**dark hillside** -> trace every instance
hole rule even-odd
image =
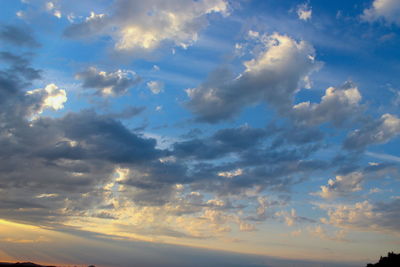
[[[371,263],[367,264],[367,267],[399,267],[400,265],[400,254],[396,254],[392,252],[389,252],[387,257],[381,257],[378,263],[372,264]]]

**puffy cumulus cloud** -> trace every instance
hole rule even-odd
[[[148,81],[150,82],[146,82],[148,83],[146,84],[149,89],[153,94],[157,94],[161,93],[164,89],[164,84],[162,82],[158,81]]]
[[[343,144],[344,148],[351,150],[361,150],[370,145],[387,143],[389,141],[393,138],[400,134],[400,119],[394,115],[388,114],[383,114],[381,118],[370,123],[367,123],[363,128],[355,130],[348,135]]]
[[[399,235],[400,223],[400,200],[397,199],[391,202],[379,203],[371,203],[367,200],[353,204],[343,205],[334,205],[326,206],[322,205],[319,207],[327,211],[328,217],[321,218],[321,222],[335,226],[340,228],[361,230],[364,231],[376,231],[392,233]]]
[[[118,70],[114,72],[98,71],[95,67],[91,67],[86,70],[82,72],[76,73],[76,79],[82,80],[82,87],[89,89],[95,89],[97,94],[103,96],[119,96],[127,93],[128,89],[129,89],[139,83],[141,79],[135,72],[128,70]]]
[[[362,97],[357,87],[353,84],[348,82],[343,87],[339,88],[330,87],[326,89],[325,94],[322,98],[320,103],[303,102],[293,106],[291,117],[296,124],[311,126],[320,124],[326,122],[331,122],[336,126],[340,126],[360,115],[362,110],[360,103]]]
[[[363,190],[361,185],[364,179],[362,172],[353,172],[344,176],[340,175],[336,176],[335,180],[331,179],[328,180],[328,185],[321,186],[321,191],[313,194],[321,196],[323,198],[329,199],[341,196],[345,196],[358,191]]]
[[[112,13],[108,15],[91,13],[90,17],[80,23],[71,25],[65,32],[65,35],[71,37],[85,37],[100,34],[111,35],[115,42],[115,49],[121,51],[128,51],[138,49],[151,50],[158,47],[163,42],[170,42],[177,46],[185,48],[193,44],[198,38],[198,32],[207,25],[207,14],[214,13],[228,14],[228,3],[224,0],[210,0],[192,1],[180,0],[164,1],[152,0],[148,1],[126,0],[117,0],[114,4],[114,9]]]
[[[44,110],[49,108],[54,110],[58,110],[64,108],[64,104],[67,100],[67,95],[65,90],[59,88],[54,84],[48,84],[45,88],[41,89],[36,89],[27,91],[26,94],[28,97],[36,99],[35,103],[32,107],[31,115],[41,114]]]
[[[296,12],[298,16],[299,19],[302,20],[306,21],[310,19],[311,19],[312,15],[312,8],[307,5],[309,4],[305,3],[300,5],[299,5]]]
[[[367,21],[372,22],[383,19],[384,20],[388,23],[391,24],[396,24],[400,27],[400,5],[399,1],[395,0],[374,0],[371,7],[367,9],[365,9],[361,17],[363,20]]]
[[[246,106],[264,101],[282,113],[287,112],[290,108],[294,95],[311,73],[320,67],[320,63],[315,60],[315,52],[313,47],[308,43],[304,41],[296,41],[288,36],[275,33],[269,36],[262,36],[263,50],[252,59],[243,63],[246,70],[234,79],[231,73],[225,69],[220,69],[212,73],[207,81],[198,87],[186,90],[187,94],[190,99],[187,103],[187,107],[194,113],[199,121],[204,121],[212,123],[231,118],[238,113]]]

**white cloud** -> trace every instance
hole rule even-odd
[[[26,92],[26,95],[31,97],[40,98],[39,103],[34,106],[31,115],[36,115],[42,113],[44,110],[49,108],[54,110],[58,110],[64,108],[64,104],[67,100],[67,95],[65,90],[59,88],[54,84],[48,84],[45,88],[41,89],[37,89],[31,90]]]
[[[55,10],[53,14],[54,16],[60,19],[62,16],[61,11],[57,10]]]
[[[115,49],[121,51],[129,51],[137,49],[148,50],[152,50],[160,46],[161,43],[167,41],[183,48],[186,48],[194,43],[198,38],[198,32],[207,25],[206,15],[212,13],[219,13],[224,15],[228,15],[228,3],[224,0],[208,0],[198,1],[176,0],[163,1],[153,0],[142,1],[130,0],[119,0],[114,5],[116,11],[108,16],[97,17],[90,20],[90,17],[81,23],[72,25],[65,32],[67,36],[76,37],[87,37],[91,35],[104,34],[112,36],[115,42]]]
[[[312,8],[307,5],[309,4],[305,3],[300,5],[299,5],[297,9],[297,14],[299,19],[306,21],[310,19],[311,19],[312,15]]]
[[[91,13],[90,11],[90,16],[85,19],[86,21],[87,22],[99,20],[103,19],[106,15],[104,14],[96,14],[96,13],[92,11]]]
[[[58,196],[58,194],[54,193],[42,193],[44,194],[40,194],[35,197],[37,198],[53,198]]]
[[[237,169],[232,171],[219,172],[218,175],[218,176],[228,178],[232,178],[236,176],[242,175],[243,174],[243,170],[240,168]]]
[[[62,14],[60,10],[56,9],[56,7],[53,2],[47,2],[45,6],[46,10],[50,12],[52,12],[52,14],[56,17],[60,19],[62,16]]]
[[[365,9],[361,18],[366,21],[371,22],[377,21],[382,19],[389,23],[390,24],[396,24],[400,27],[400,1],[396,0],[374,0],[371,7],[367,9]]]
[[[149,81],[148,83],[147,81],[147,86],[152,93],[154,94],[158,94],[162,92],[163,92],[164,86],[164,84],[162,82],[158,81]]]

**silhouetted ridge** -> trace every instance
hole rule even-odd
[[[380,259],[378,263],[372,264],[371,263],[367,264],[367,267],[399,267],[400,265],[400,254],[392,253],[394,252],[389,252],[387,257],[380,257]]]

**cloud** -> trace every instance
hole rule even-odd
[[[128,70],[118,70],[114,72],[98,71],[95,67],[91,67],[86,70],[82,72],[77,73],[75,77],[83,82],[82,87],[89,89],[96,89],[96,94],[107,97],[108,96],[120,96],[126,94],[130,88],[134,86],[139,83],[141,79],[135,72]]]
[[[310,19],[311,19],[312,15],[312,8],[307,5],[309,4],[305,3],[300,5],[299,5],[296,12],[298,16],[299,19],[302,20],[306,21]]]
[[[400,119],[394,115],[388,114],[383,114],[380,119],[371,122],[366,124],[363,128],[355,130],[348,135],[343,144],[344,148],[351,150],[362,150],[366,147],[370,145],[387,143],[393,138],[400,134]]]
[[[109,20],[108,16],[104,14],[97,14],[91,11],[90,16],[88,16],[85,20],[85,21],[77,24],[73,24],[67,28],[64,32],[64,35],[68,37],[79,38],[84,38],[90,36],[92,36],[98,33],[103,33],[103,29],[106,28]]]
[[[67,95],[65,90],[59,88],[54,84],[48,84],[45,88],[41,89],[28,90],[25,94],[31,98],[35,98],[37,99],[35,104],[32,108],[31,115],[41,114],[45,109],[50,108],[54,110],[58,110],[63,108],[64,104],[67,100]]]
[[[243,174],[243,170],[240,168],[237,169],[232,171],[228,171],[220,172],[219,171],[218,176],[229,178],[230,178],[241,175]]]
[[[388,177],[394,178],[398,176],[398,171],[396,165],[385,163],[370,163],[369,165],[359,170],[353,171],[342,175],[338,175],[333,179],[329,179],[327,185],[320,186],[321,191],[310,194],[317,195],[325,199],[332,199],[340,197],[350,197],[356,192],[362,191],[363,185],[366,181],[377,180],[382,179]]]
[[[372,22],[381,20],[385,20],[388,24],[396,24],[400,27],[400,5],[399,1],[395,0],[374,0],[371,7],[367,9],[365,9],[361,17],[364,21]]]
[[[206,82],[196,88],[186,89],[187,94],[190,99],[186,105],[196,116],[197,120],[212,123],[231,118],[239,113],[244,107],[264,101],[282,113],[287,112],[290,108],[294,95],[300,88],[302,83],[307,80],[309,75],[320,67],[320,63],[315,60],[315,52],[313,47],[308,43],[304,41],[299,42],[287,36],[275,33],[269,36],[264,36],[262,40],[264,49],[251,60],[243,62],[245,69],[239,76],[233,78],[231,73],[225,69],[221,69],[214,71]]]
[[[335,231],[334,233],[330,233],[324,228],[320,225],[317,226],[308,228],[308,232],[312,235],[319,238],[324,240],[339,241],[339,242],[348,241],[346,238],[347,231],[342,229],[342,230]]]
[[[123,111],[117,112],[108,113],[104,116],[107,116],[116,119],[129,119],[138,115],[142,113],[142,112],[147,108],[143,106],[137,107],[133,106],[129,106],[122,110]]]
[[[366,201],[345,205],[319,206],[328,212],[328,217],[320,219],[323,223],[346,229],[354,229],[364,231],[375,231],[391,233],[398,235],[400,234],[400,200],[396,200],[389,202],[370,203],[369,201],[365,200]]]
[[[57,8],[54,4],[53,2],[47,2],[45,6],[47,11],[50,12],[56,17],[60,19],[62,16],[62,15],[61,11],[57,9]]]
[[[24,87],[30,85],[31,81],[35,80],[40,78],[41,71],[31,67],[31,59],[27,56],[22,56],[18,55],[8,52],[3,52],[3,50],[0,54],[0,59],[10,66],[6,69],[1,71],[2,81],[4,82],[8,81],[6,86],[13,87],[12,83],[16,84],[13,86]],[[5,90],[10,88],[4,88]]]
[[[42,225],[59,225],[67,222],[70,216],[90,217],[92,212],[103,211],[103,207],[110,206],[109,199],[105,198],[100,185],[107,183],[117,164],[139,164],[159,159],[162,153],[155,148],[157,142],[153,139],[144,138],[126,128],[123,124],[107,115],[99,115],[87,109],[76,113],[70,113],[56,118],[41,116],[33,120],[28,120],[34,114],[38,114],[47,108],[61,109],[66,100],[66,92],[53,84],[49,84],[44,88],[28,90],[33,80],[38,78],[40,71],[31,67],[30,59],[6,52],[0,53],[3,63],[0,70],[0,143],[2,147],[0,157],[10,159],[0,163],[0,214],[2,218]]]
[[[200,161],[235,154],[239,155],[261,145],[269,134],[265,129],[253,128],[246,125],[234,128],[221,129],[208,137],[178,142],[169,150],[156,149],[156,141],[133,132],[114,118],[114,114],[99,115],[93,110],[71,112],[56,118],[42,116],[30,122],[27,117],[34,110],[41,110],[46,107],[61,107],[61,102],[43,101],[54,95],[62,95],[61,90],[54,85],[38,90],[25,90],[35,75],[31,75],[29,61],[17,56],[6,55],[10,66],[0,72],[3,81],[0,88],[4,97],[0,106],[0,157],[10,158],[0,165],[0,214],[2,218],[51,226],[68,224],[85,229],[95,220],[110,220],[128,225],[130,232],[151,233],[155,236],[178,236],[182,238],[220,238],[236,227],[237,231],[254,231],[256,226],[246,218],[255,217],[251,209],[244,209],[252,206],[250,198],[246,205],[240,203],[250,189],[259,193],[265,188],[282,192],[298,180],[290,176],[316,168],[303,157],[300,163],[298,156],[283,162],[271,160],[276,154],[263,155],[269,160],[270,166],[246,167],[250,164],[260,165],[262,160],[252,163],[243,161],[243,172],[228,179],[217,174],[234,170],[240,167],[232,167],[236,162],[204,164]],[[83,218],[79,223],[71,218]],[[281,159],[286,157],[283,152]],[[134,108],[133,113],[139,112]]]
[[[239,126],[241,127],[223,129],[218,131],[208,138],[200,139],[193,139],[180,142],[176,142],[173,146],[174,155],[180,158],[211,159],[213,159],[227,155],[229,153],[240,152],[255,146],[261,142],[263,138],[267,135],[266,131],[262,129],[252,128],[248,126]]]
[[[329,87],[325,92],[325,94],[322,98],[320,103],[301,102],[293,107],[291,117],[296,124],[312,126],[327,122],[331,122],[336,126],[341,126],[355,118],[361,114],[362,108],[360,104],[361,99],[361,95],[357,87],[353,83],[348,82],[340,88]]]
[[[346,196],[352,194],[350,193],[356,192],[362,190],[362,186],[361,185],[364,179],[363,173],[359,172],[353,172],[346,175],[336,175],[335,180],[329,179],[328,181],[328,185],[321,186],[321,191],[314,194],[326,199],[330,199],[342,196]]]
[[[155,150],[156,141],[153,139],[146,139],[133,133],[129,130],[121,123],[109,117],[97,115],[93,110],[85,110],[78,113],[70,113],[61,118],[54,120],[48,120],[47,123],[54,127],[54,131],[61,131],[62,136],[66,139],[72,141],[59,142],[57,146],[53,147],[44,146],[44,149],[40,151],[42,156],[48,158],[59,158],[84,159],[90,158],[97,159],[101,159],[117,163],[138,162],[155,159],[159,151]]]
[[[152,139],[146,139],[133,133],[117,121],[111,118],[98,115],[92,111],[83,111],[79,113],[71,113],[59,118],[40,117],[33,121],[12,119],[12,124],[4,120],[5,115],[1,113],[2,123],[14,128],[0,128],[0,142],[3,148],[0,155],[10,157],[9,161],[2,163],[0,167],[0,187],[2,192],[0,208],[0,214],[4,218],[35,223],[52,224],[65,223],[70,216],[90,216],[94,212],[102,212],[105,206],[112,204],[104,195],[101,185],[106,184],[113,174],[116,164],[150,164],[154,160],[158,159],[160,151],[155,149],[156,142]],[[146,197],[150,198],[150,194],[144,194],[142,201],[146,201]],[[164,195],[161,190],[153,189],[160,195]],[[144,183],[147,177],[143,175]],[[2,191],[6,189],[7,195]]]
[[[214,0],[192,1],[179,0],[163,1],[152,0],[148,1],[124,0],[117,0],[114,4],[113,10],[111,14],[95,14],[93,11],[90,16],[83,22],[72,25],[65,30],[65,35],[73,38],[78,37],[89,37],[95,35],[107,35],[112,37],[115,43],[115,49],[119,51],[131,51],[137,49],[148,50],[152,50],[160,46],[161,43],[168,42],[176,46],[186,48],[194,43],[198,38],[198,32],[207,26],[207,15],[211,13],[219,13],[224,15],[228,15],[228,3],[224,0]]]
[[[39,46],[38,42],[35,39],[31,33],[30,29],[18,27],[13,25],[4,25],[0,26],[0,40],[11,43],[11,44],[20,46],[37,47]]]
[[[146,84],[150,91],[154,94],[158,94],[162,92],[163,92],[164,88],[164,84],[162,82],[158,81],[148,81],[150,82],[146,82],[148,83]]]

